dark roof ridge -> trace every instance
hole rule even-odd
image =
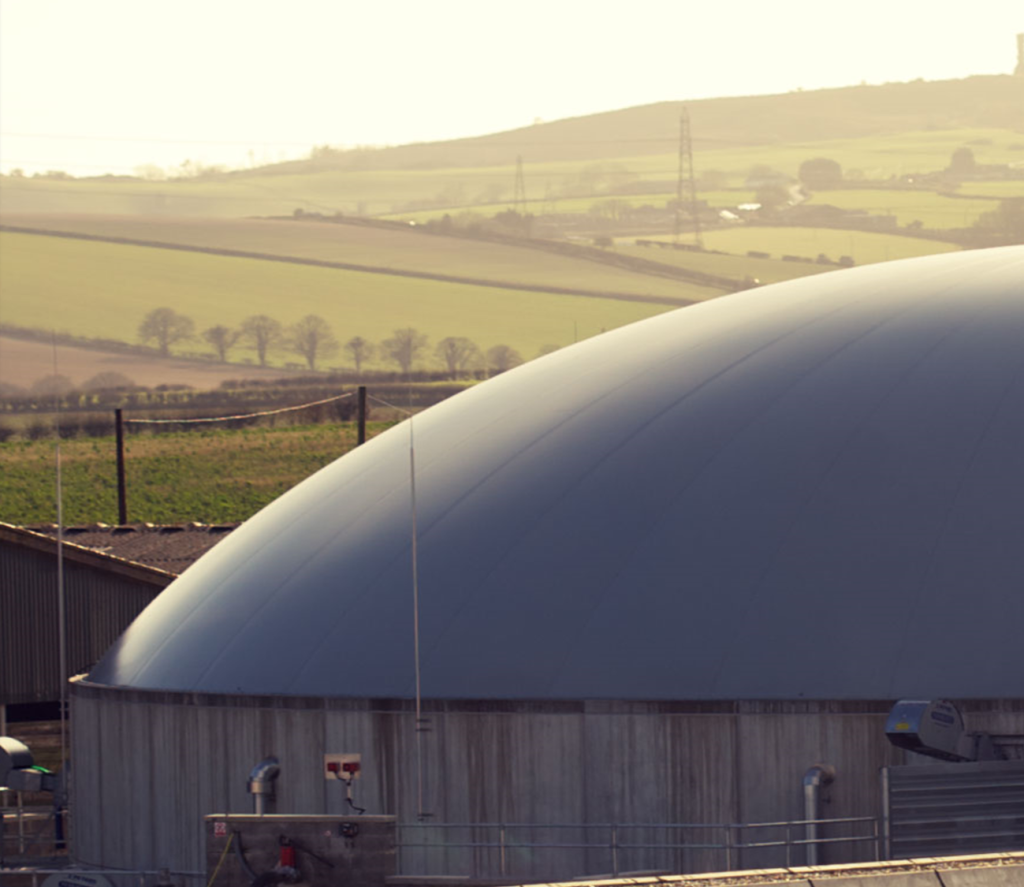
[[[127,575],[164,587],[177,577],[176,573],[153,566],[126,559],[104,551],[74,543],[65,539],[63,543],[64,556],[83,564]],[[7,541],[47,553],[56,555],[57,541],[53,535],[32,529],[0,522],[0,541]]]

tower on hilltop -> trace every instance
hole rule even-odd
[[[1017,43],[1017,65],[1014,72],[1016,76],[1020,76],[1024,77],[1024,33],[1020,33],[1016,35]]]

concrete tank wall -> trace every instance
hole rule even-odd
[[[832,763],[838,772],[824,816],[877,816],[879,808],[878,768],[904,760],[882,735],[889,702],[623,703],[425,703],[431,726],[423,738],[425,807],[431,822],[598,823],[747,823],[803,818],[801,779],[809,765]],[[324,752],[360,752],[365,775],[356,785],[355,800],[371,814],[395,814],[401,824],[417,821],[416,737],[412,707],[407,701],[359,701],[277,697],[227,697],[112,689],[78,682],[72,693],[74,851],[82,861],[108,866],[199,870],[202,864],[202,815],[253,810],[245,782],[253,764],[272,753],[281,759],[277,813],[347,813],[342,786],[322,779]],[[525,879],[609,870],[608,851],[518,853],[515,874]],[[406,857],[407,871],[471,865],[470,855],[439,851]],[[692,851],[668,861],[673,869],[706,870],[724,867],[721,853]],[[1008,703],[989,717],[1002,733],[1024,732],[1024,704]],[[635,851],[620,863],[620,870],[666,867],[665,856]],[[869,857],[868,844],[858,848],[825,848],[823,862]],[[746,867],[784,864],[778,852],[747,852],[741,862]],[[531,835],[534,840],[567,840],[565,832]],[[972,730],[988,727],[977,712],[968,718]]]

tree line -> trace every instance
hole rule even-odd
[[[396,329],[392,336],[376,344],[358,335],[343,343],[339,342],[327,321],[318,315],[307,315],[293,325],[287,326],[264,314],[246,317],[236,329],[217,324],[196,335],[194,320],[167,307],[160,307],[148,313],[138,327],[138,337],[144,344],[154,344],[162,356],[170,356],[172,346],[201,339],[212,347],[220,361],[227,362],[231,351],[239,345],[255,351],[259,365],[265,367],[272,354],[286,351],[299,355],[313,372],[324,362],[344,350],[359,374],[366,364],[375,359],[394,364],[405,374],[410,373],[415,363],[423,359],[431,350],[428,336],[413,328]],[[467,337],[445,337],[433,347],[433,356],[454,377],[480,369],[503,372],[525,362],[517,350],[501,343],[484,351]],[[557,345],[548,345],[541,349],[542,354],[558,349]]]

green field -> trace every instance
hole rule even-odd
[[[829,190],[812,194],[807,204],[826,204],[849,209],[862,210],[875,215],[891,215],[896,217],[898,225],[903,226],[919,221],[927,228],[939,229],[969,227],[975,223],[980,215],[998,207],[998,200],[947,197],[940,194],[922,191],[880,190]]]
[[[983,182],[966,182],[961,185],[960,191],[965,194],[974,195],[985,195],[1001,199],[1024,198],[1024,179],[1015,181]],[[1024,163],[1024,159],[1019,162]]]
[[[126,479],[130,521],[160,523],[196,521],[211,523],[244,520],[306,477],[355,446],[355,427],[347,424],[268,429],[226,430],[134,436],[126,438]],[[118,523],[115,454],[113,437],[62,441],[61,448],[64,523],[69,525],[101,522]],[[0,504],[0,521],[16,524],[55,522],[54,442],[46,441],[0,443]],[[390,426],[371,422],[367,431],[371,437]]]
[[[137,325],[150,310],[166,305],[194,319],[198,331],[217,324],[236,326],[246,316],[264,313],[287,325],[312,312],[324,316],[341,342],[358,335],[375,342],[387,338],[396,328],[415,327],[435,341],[448,336],[467,336],[483,349],[507,343],[529,359],[545,344],[564,345],[669,309],[666,305],[577,296],[556,295],[210,255],[198,253],[10,233],[0,234],[0,287],[3,293],[2,321],[19,326],[66,331],[82,336],[137,341]],[[273,357],[278,366],[294,358],[281,352]],[[350,365],[340,355],[335,366]]]
[[[741,280],[749,277],[764,283],[772,283],[831,270],[828,266],[789,262],[784,262],[780,259],[764,259],[750,258],[745,255],[720,254],[707,252],[698,253],[634,245],[635,238],[621,238],[616,242],[615,253],[642,258],[649,258],[656,261],[708,274],[730,277]]]
[[[747,226],[708,232],[703,236],[706,248],[744,255],[749,250],[764,252],[775,258],[785,255],[797,255],[813,259],[822,253],[834,260],[844,255],[850,255],[858,265],[958,250],[956,245],[942,242],[904,236],[822,228],[768,227]]]
[[[431,235],[397,226],[388,228],[306,221],[67,215],[4,215],[4,223],[23,227],[244,251],[466,277],[510,283],[646,295],[698,300],[718,295],[719,291],[635,272],[571,256],[489,241]]]

